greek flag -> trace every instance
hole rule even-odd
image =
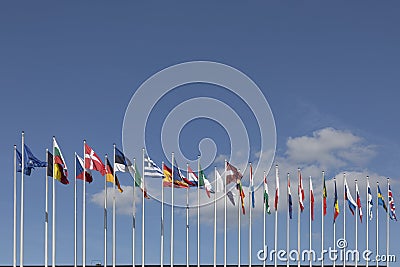
[[[145,155],[144,158],[144,175],[145,177],[156,178],[163,178],[164,176],[162,170],[150,159],[148,155]]]

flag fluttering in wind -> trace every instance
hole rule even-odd
[[[133,167],[132,163],[119,149],[115,147],[115,153],[114,166],[116,173],[117,171],[122,172],[128,172],[132,174],[130,175],[133,175],[132,170],[133,172]]]
[[[334,202],[334,222],[335,222],[340,212],[339,209],[338,197],[337,192],[336,180],[334,180],[335,191]]]
[[[235,196],[236,196],[234,192],[230,191],[228,191],[227,194],[228,199],[229,199],[233,206],[235,206]]]
[[[63,184],[69,184],[69,182],[67,178],[68,177],[68,173],[67,166],[65,162],[64,158],[58,145],[55,138],[53,138],[53,143],[54,161],[52,165],[53,169],[51,171],[52,175],[50,176],[59,181]]]
[[[194,172],[190,167],[189,165],[188,168],[187,177],[183,177],[184,181],[191,187],[197,186],[198,182],[198,178],[196,174]]]
[[[313,186],[311,178],[310,179],[310,196],[311,212],[311,218],[313,222],[314,220],[314,205],[315,201],[314,196]]]
[[[22,156],[21,152],[18,151],[18,149],[16,149],[16,154],[17,164],[16,171],[18,172],[22,172]],[[30,176],[32,168],[28,168],[27,163],[26,156],[24,159],[24,174]]]
[[[133,174],[131,173],[135,179],[135,186],[140,188],[143,193],[145,198],[148,199],[150,198],[147,193],[147,190],[144,184],[143,179],[137,167],[136,162],[133,168]]]
[[[269,214],[271,214],[269,203],[269,196],[267,180],[266,175],[264,178],[264,201],[266,212]]]
[[[372,192],[370,186],[369,181],[367,181],[367,190],[368,194],[367,205],[367,210],[369,218],[369,220],[372,220],[373,218],[373,201]]]
[[[147,177],[152,178],[163,178],[164,176],[162,171],[150,158],[147,154],[144,157],[144,174],[147,179]]]
[[[26,164],[27,168],[32,169],[35,167],[45,167],[47,166],[47,162],[46,161],[42,161],[35,157],[29,148],[25,143],[24,145],[24,150],[27,156],[27,160]]]
[[[357,203],[356,203],[351,195],[351,194],[348,187],[347,181],[345,178],[344,183],[344,189],[345,199],[348,203],[349,208],[353,216],[354,216],[356,207],[357,207]]]
[[[172,169],[167,166],[164,163],[163,168],[163,172],[164,176],[163,183],[165,187],[172,187],[172,182],[174,183],[174,187],[182,188],[186,188],[189,187],[187,183],[185,183],[180,175],[180,174],[175,166],[174,169],[173,178],[172,175]]]
[[[292,219],[292,215],[293,207],[291,191],[290,184],[290,179],[288,175],[288,177],[287,193],[288,195],[288,210],[290,219]]]
[[[358,211],[359,216],[361,223],[362,221],[362,219],[363,215],[361,201],[358,185],[358,183],[356,183],[356,199]]]
[[[121,192],[122,194],[123,190],[124,189],[122,189],[118,179],[116,175],[114,177],[114,171],[111,164],[107,157],[106,162],[106,181],[112,183],[114,183],[117,187],[120,193]]]
[[[91,183],[93,180],[93,178],[90,170],[86,170],[84,175],[83,160],[79,155],[76,155],[76,178],[82,180],[86,180],[84,181]],[[85,176],[85,179],[84,178]]]
[[[242,187],[242,184],[240,179],[238,179],[237,182],[237,189],[239,192],[241,203],[242,209],[242,213],[245,214],[245,208],[244,201],[245,195],[244,191]]]
[[[84,154],[85,160],[85,169],[88,169],[98,171],[100,172],[102,176],[104,176],[106,172],[104,163],[102,161],[100,158],[94,151],[90,146],[85,143],[85,156]]]
[[[223,180],[221,176],[217,170],[216,172],[216,179],[215,184],[216,192],[222,192],[224,191],[224,187]]]
[[[208,197],[210,198],[210,192],[213,192],[212,187],[209,181],[206,177],[203,170],[200,168],[199,176],[198,179],[199,185],[200,187],[205,189]]]
[[[323,193],[322,191],[323,195],[323,215],[326,216],[327,212],[327,190],[325,182],[325,178],[324,176],[323,183]]]
[[[252,208],[255,208],[255,194],[254,190],[253,173],[252,166],[250,163],[250,184],[251,198]]]
[[[305,196],[302,177],[300,170],[299,171],[299,179],[298,190],[299,206],[302,213],[304,210],[304,204]]]
[[[274,206],[276,212],[278,207],[279,193],[279,175],[278,168],[276,165],[275,173],[276,187],[275,193],[275,197]]]
[[[388,211],[387,208],[385,201],[380,189],[379,184],[377,185],[378,189],[378,205],[382,206],[386,212]]]
[[[395,206],[393,196],[393,194],[389,183],[388,188],[388,195],[389,199],[388,200],[390,211],[390,217],[392,220],[396,220],[397,222],[397,218],[395,212]]]
[[[227,185],[232,182],[236,183],[237,185],[237,181],[242,179],[243,175],[239,172],[237,168],[232,165],[228,162],[226,164],[226,185]]]

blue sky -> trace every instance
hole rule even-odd
[[[280,3],[276,2],[239,4],[230,2],[174,3],[153,2],[145,4],[101,1],[96,3],[50,2],[0,3],[0,86],[3,93],[0,102],[2,132],[0,142],[0,165],[4,180],[0,196],[1,223],[0,232],[0,264],[12,264],[12,147],[20,144],[20,131],[26,131],[26,142],[38,158],[44,159],[45,149],[51,147],[51,138],[54,134],[67,160],[72,182],[74,152],[82,153],[83,138],[101,155],[112,153],[112,143],[122,148],[122,126],[125,112],[130,99],[141,84],[155,73],[174,64],[196,60],[209,60],[227,64],[245,73],[258,85],[270,105],[275,119],[277,135],[276,160],[281,167],[281,180],[290,171],[297,185],[295,174],[297,167],[303,168],[303,176],[314,175],[318,181],[321,168],[327,168],[327,179],[347,171],[351,188],[355,178],[361,179],[367,174],[380,178],[391,177],[396,202],[400,191],[397,167],[399,159],[398,122],[399,107],[398,102],[400,44],[398,3],[348,2],[323,3],[317,2]],[[236,98],[211,86],[196,84],[182,87],[168,95],[156,108],[149,134],[149,154],[159,164],[166,159],[162,152],[159,129],[162,120],[174,106],[191,97],[209,95],[229,104],[245,121],[250,133],[255,133],[257,129],[251,116],[251,110]],[[43,264],[44,208],[44,170],[35,170],[32,176],[26,178],[25,264]],[[57,185],[57,264],[73,264],[73,188],[72,183],[68,186]],[[180,143],[187,158],[196,159],[199,140],[211,137],[218,146],[218,155],[229,155],[230,149],[226,131],[211,121],[193,121],[182,131]],[[103,189],[103,178],[94,173],[94,183],[88,186],[87,261],[103,260],[102,207],[94,200]],[[123,212],[129,205],[121,194],[118,217],[118,234],[117,263],[130,264],[130,217]],[[146,263],[158,263],[159,203],[149,200],[146,219],[149,236],[146,246]],[[184,216],[183,211],[176,211],[176,262],[184,263],[184,232]],[[212,253],[206,241],[212,234],[212,225],[204,219],[202,246],[202,263],[212,263]],[[236,227],[230,228],[228,262],[236,263]],[[190,258],[195,262],[195,228],[192,226]],[[119,179],[129,193],[130,176],[121,174]],[[261,232],[261,216],[255,218],[254,237]],[[259,144],[256,137],[251,141],[253,161]],[[392,239],[390,252],[399,255],[400,248]],[[392,235],[399,235],[398,225],[391,223]],[[246,248],[247,228],[243,226],[243,247]],[[254,240],[254,250],[261,249],[261,240]],[[247,263],[247,249],[242,249],[242,261]],[[318,244],[318,219],[315,228],[315,243]],[[284,222],[286,214],[283,209],[278,220]],[[135,157],[140,158],[140,151],[130,151]],[[222,245],[217,260],[222,263]],[[272,235],[268,235],[268,244],[272,245]],[[272,215],[267,221],[271,225],[274,221]],[[221,160],[214,163],[222,169]],[[281,195],[286,187],[281,183]],[[219,246],[223,237],[219,231]],[[305,239],[301,246],[308,247]],[[135,259],[140,262],[140,252]],[[285,249],[285,242],[278,245]],[[191,224],[196,222],[193,214]]]

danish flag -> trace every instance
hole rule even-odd
[[[85,168],[88,169],[98,171],[104,176],[106,172],[105,170],[105,166],[104,164],[99,157],[93,150],[92,148],[85,143],[85,156],[84,154],[85,160]]]

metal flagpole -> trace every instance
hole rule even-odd
[[[136,217],[136,201],[135,197],[136,179],[136,159],[134,158],[134,170],[133,189],[133,199],[132,218],[132,266],[135,267],[135,234],[136,220],[135,215]]]
[[[82,267],[85,267],[86,265],[86,183],[84,180],[83,185],[83,198],[82,217]],[[84,162],[83,166],[84,170],[84,177],[86,174],[86,150],[85,148],[86,144],[86,140],[84,140],[83,154],[84,158]]]
[[[346,178],[346,173],[343,173],[343,190],[344,196],[343,201],[343,239],[346,240],[346,199],[345,190]],[[345,258],[346,253],[346,249],[344,246],[343,251],[343,267],[347,266],[346,265],[346,256]]]
[[[216,202],[217,198],[216,199],[217,191],[217,177],[216,173],[217,171],[215,166],[214,175],[214,182],[215,186],[214,195],[214,228],[213,245],[213,261],[214,267],[216,267],[217,245],[216,247],[216,234],[217,220],[216,222],[217,210]]]
[[[333,227],[333,250],[336,251],[336,221],[334,218]],[[336,265],[336,259],[334,259],[333,262],[333,267],[337,266]],[[335,191],[336,189],[336,178],[334,177]],[[335,201],[334,208],[335,210],[336,208],[336,203]],[[338,199],[335,200],[338,201]],[[336,191],[335,192],[336,194]],[[336,199],[336,196],[335,197]]]
[[[227,175],[226,176],[227,168],[227,160],[225,160],[224,165],[225,180],[224,183],[224,267],[228,266],[227,265],[227,225],[227,198],[226,200],[227,194],[227,185],[226,181]]]
[[[287,225],[286,238],[286,251],[289,252],[290,250],[290,238],[289,240],[290,232],[289,215],[289,209],[287,212],[287,220],[286,227]],[[287,173],[287,200],[288,210],[289,208],[289,186],[290,180],[289,173]],[[287,267],[289,267],[290,266],[289,259],[288,257],[287,264],[286,262]]]
[[[276,206],[275,215],[275,222],[274,229],[275,227],[274,240],[274,250],[277,251],[277,236],[278,218],[278,202]],[[278,180],[279,177],[278,174],[278,164],[277,166],[276,164],[275,169],[276,182],[280,182]],[[277,257],[275,253],[274,260],[274,267],[277,267]],[[276,185],[276,190],[278,187],[278,185]],[[276,192],[275,192],[276,194],[278,193]],[[279,198],[279,193],[278,196]],[[276,202],[276,199],[275,200]]]
[[[161,227],[160,246],[160,266],[162,267],[164,266],[163,261],[164,263],[163,257],[164,259],[164,182],[162,178],[161,181],[161,188],[162,186],[161,195]],[[164,162],[162,162],[162,167],[164,171]]]
[[[44,257],[45,267],[48,267],[48,178],[47,169],[46,167],[45,174],[45,246]],[[48,156],[48,149],[46,149],[46,161],[47,165],[49,164],[48,161],[49,161]]]
[[[386,225],[386,254],[388,260],[389,258],[389,244],[390,246],[389,239],[389,214],[390,210],[389,195],[389,178],[387,178],[387,199],[388,203],[387,208]],[[389,267],[389,260],[386,261],[386,266]]]
[[[190,187],[186,188],[186,266],[189,267],[189,188]],[[187,163],[187,176],[189,176],[189,172],[188,170],[189,166]]]
[[[55,267],[56,265],[55,260],[56,262],[56,220],[56,210],[55,208],[56,202],[55,198],[56,200],[55,180],[56,180],[55,177],[55,150],[54,146],[55,138],[53,135],[53,172],[52,191],[52,267]]]
[[[310,206],[309,229],[309,248],[311,252],[312,250],[312,210],[311,193],[311,189],[313,189],[312,183],[312,179],[310,175],[309,179],[309,183],[310,201]],[[310,256],[310,267],[312,267],[312,260]]]
[[[142,152],[142,170],[143,174],[142,187],[142,247],[142,267],[145,267],[145,177],[144,162],[144,158],[145,150],[143,147]]]
[[[241,265],[241,226],[240,228],[241,222],[240,208],[241,204],[241,191],[239,191],[238,198],[238,267],[242,266]],[[237,170],[240,172],[240,169]]]
[[[265,236],[266,234],[266,207],[267,203],[265,202],[266,200],[264,195],[265,193],[266,176],[266,172],[264,170],[263,176],[264,190],[263,195],[264,199],[263,216],[263,244],[262,248],[264,251],[264,258],[266,258],[266,254],[265,256],[266,250],[265,252],[266,240]],[[266,265],[265,260],[263,260],[263,267]]]
[[[24,153],[25,155],[24,146],[24,132],[22,132],[22,143],[21,141],[22,158],[21,163],[22,161],[21,172],[21,181],[20,202],[20,267],[23,267],[24,249],[24,198],[24,180],[25,162],[25,158]]]
[[[113,257],[112,261],[113,267],[117,266],[116,265],[116,185],[117,181],[115,172],[116,172],[115,168],[113,168],[113,176],[114,180],[113,189],[113,216],[112,221],[113,225],[112,240],[112,257]],[[115,164],[115,143],[113,146],[113,158]]]
[[[76,171],[77,168],[76,163],[77,157],[77,153],[75,151],[74,158],[74,202],[74,267],[77,267],[77,197],[76,188],[77,190]],[[83,182],[85,182],[85,174],[83,174]],[[46,192],[47,192],[47,177],[46,179]],[[47,193],[46,193],[46,197],[47,197]]]
[[[17,174],[16,167],[17,169],[16,151],[17,149],[15,144],[14,147],[14,176],[13,201],[13,213],[14,217],[13,224],[13,267],[16,267],[17,263],[17,228],[17,179]],[[21,167],[23,173],[23,168],[21,165]]]
[[[321,254],[324,249],[324,194],[325,194],[324,192],[325,188],[324,190],[325,175],[325,171],[322,171],[322,185],[323,189],[321,207]],[[324,267],[324,257],[321,257],[321,267]]]
[[[197,267],[200,267],[200,155],[198,155],[198,174],[199,176],[197,188],[197,227]],[[201,178],[204,179],[204,177]],[[203,182],[204,184],[204,181]]]
[[[300,207],[298,207],[298,215],[297,219],[298,225],[297,233],[298,253],[297,257],[298,267],[300,267],[300,247],[301,243],[300,236],[300,232],[301,214]],[[298,186],[298,194],[299,198],[301,197],[300,194],[300,183]],[[298,168],[299,183],[300,181],[300,177],[301,173],[300,172],[300,168]],[[299,202],[300,204],[300,199]]]
[[[172,151],[172,168],[171,172],[172,176],[171,191],[171,204],[172,202],[171,209],[171,229],[170,248],[170,257],[171,267],[174,266],[174,154]]]
[[[104,266],[106,267],[107,265],[107,181],[106,176],[105,174],[104,181],[104,218],[103,216],[104,224]],[[107,165],[107,155],[105,155],[105,162]]]
[[[358,221],[357,217],[359,216],[358,204],[358,200],[356,199],[357,207],[356,206],[355,219],[355,250],[358,251]],[[357,196],[358,188],[358,182],[356,178],[355,182],[356,194],[356,198],[359,196]],[[356,258],[355,263],[355,267],[359,266],[358,265],[358,258]]]
[[[370,250],[369,249],[369,229],[370,211],[370,205],[368,189],[370,187],[369,184],[369,176],[366,177],[367,182],[366,195],[367,210],[366,223],[366,251]],[[366,261],[366,267],[370,266],[369,265],[369,261]]]
[[[379,217],[378,200],[379,202],[378,191],[379,183],[377,180],[377,188],[376,193],[377,197],[376,202],[376,255],[379,255]],[[379,267],[379,263],[380,262],[376,261],[376,266]]]
[[[249,267],[251,267],[252,259],[252,220],[252,199],[252,189],[253,191],[252,184],[253,186],[252,181],[253,177],[251,163],[250,164],[250,178],[249,197],[249,257]]]

